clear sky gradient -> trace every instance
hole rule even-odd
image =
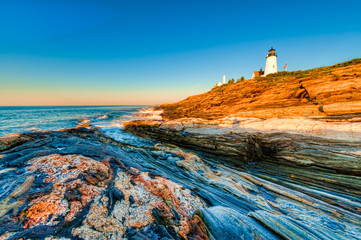
[[[250,78],[253,71],[264,68],[267,51],[272,46],[277,50],[279,71],[288,62],[288,71],[312,68],[333,64],[355,58],[361,57],[361,0],[328,1],[290,1],[240,1],[184,0],[180,1],[160,0],[136,0],[132,1],[110,0],[0,0],[0,105],[85,105],[154,104],[177,101],[189,96],[207,91],[226,74],[227,79],[243,77]]]

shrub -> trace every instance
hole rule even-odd
[[[228,84],[232,84],[236,82],[235,81],[232,77],[232,79],[228,80]]]
[[[246,80],[245,79],[243,75],[242,77],[237,80],[236,83],[242,82]]]

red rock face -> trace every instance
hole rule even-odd
[[[44,224],[51,225],[56,224],[56,219],[61,216],[67,221],[71,221],[78,212],[84,207],[89,204],[91,200],[105,190],[107,182],[111,179],[109,176],[109,169],[107,165],[101,162],[90,159],[82,156],[74,155],[63,156],[55,154],[48,156],[34,159],[29,162],[28,171],[39,173],[45,177],[44,181],[48,184],[53,184],[51,188],[50,193],[35,199],[31,201],[29,208],[21,214],[25,221],[24,228],[30,228],[39,224]]]
[[[181,186],[163,178],[157,177],[155,179],[151,179],[144,175],[139,175],[133,178],[134,183],[139,183],[148,191],[155,196],[161,199],[163,201],[153,204],[154,208],[166,225],[178,225],[179,229],[178,234],[187,240],[187,235],[194,231],[194,227],[190,219],[193,213],[196,208],[202,207],[201,203],[198,198],[191,201],[189,201],[193,198],[188,190],[183,190]],[[179,224],[175,224],[174,220],[176,217],[174,211],[176,211],[179,218]]]
[[[35,158],[28,161],[26,165],[26,171],[42,179],[43,187],[49,189],[36,196],[32,196],[27,208],[18,213],[23,229],[31,229],[43,225],[56,227],[57,225],[69,223],[79,217],[81,212],[87,211],[80,226],[70,229],[72,236],[77,236],[86,239],[115,237],[119,239],[124,238],[129,228],[141,229],[152,224],[162,224],[166,226],[171,226],[175,233],[186,238],[194,229],[191,220],[194,210],[205,206],[198,197],[191,196],[190,191],[171,181],[160,177],[150,178],[146,172],[142,172],[137,169],[123,167],[126,171],[120,169],[114,173],[109,160],[99,161],[79,155],[65,155],[53,154],[47,156]],[[35,180],[33,176],[22,184],[20,188],[12,193],[8,198],[14,198],[28,191]],[[25,202],[18,202],[19,206]],[[118,160],[117,164],[122,163]]]
[[[132,227],[138,229],[145,227],[155,222],[155,223],[167,226],[172,226],[177,234],[185,236],[191,232],[183,229],[188,229],[189,221],[196,209],[204,206],[201,200],[197,197],[191,196],[189,190],[185,189],[181,186],[163,178],[159,177],[152,179],[145,173],[133,168],[126,172],[118,171],[114,180],[114,189],[120,190],[124,196],[124,200],[118,201],[111,212],[108,202],[110,197],[95,197],[96,201],[92,206],[83,226],[73,230],[73,234],[79,236],[89,235],[101,237],[112,234],[121,237],[126,233],[127,228]],[[93,231],[97,228],[98,232]]]
[[[163,117],[166,119],[174,119],[187,117],[213,119],[221,118],[231,114],[238,117],[255,117],[265,119],[279,117],[307,117],[311,116],[316,117],[326,117],[332,115],[349,115],[361,113],[361,69],[360,58],[355,60],[337,65],[303,71],[293,72],[281,72],[263,77],[217,87],[206,93],[193,96],[179,102],[172,104],[164,104],[159,108],[164,110]]]

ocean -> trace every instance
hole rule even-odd
[[[22,133],[43,130],[58,130],[64,128],[72,128],[82,123],[88,123],[108,131],[117,126],[121,126],[121,123],[133,117],[132,115],[140,109],[147,106],[129,106],[123,105],[121,106],[18,106],[0,107],[0,136],[12,133]]]

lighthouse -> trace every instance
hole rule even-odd
[[[275,53],[275,48],[274,50],[272,46],[271,48],[268,52],[268,54],[266,58],[266,63],[265,67],[264,76],[265,76],[272,73],[277,73],[277,55]]]

